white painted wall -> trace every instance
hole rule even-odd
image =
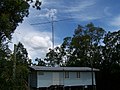
[[[36,82],[38,83],[37,86],[38,84],[37,88],[42,87],[47,87],[51,86],[53,82],[53,77],[52,79],[53,75],[52,77],[52,72],[44,72],[44,75],[39,75],[39,71],[37,74],[38,78],[37,76],[38,80],[37,78],[38,81]]]
[[[81,72],[81,75],[80,78],[76,78],[76,72],[70,72],[70,77],[69,78],[64,78],[64,84],[65,86],[77,86],[77,85],[92,85],[92,75],[91,72]],[[94,77],[94,85],[95,85],[95,77]],[[94,75],[95,76],[95,75]]]
[[[51,73],[53,74],[52,81],[53,79],[53,85],[60,85],[60,78],[59,74],[60,76],[59,72],[55,72]]]
[[[37,83],[37,88],[42,87],[48,87],[52,85],[59,85],[70,86],[85,85],[92,85],[92,76],[91,72],[80,72],[80,76],[82,77],[78,78],[76,76],[76,72],[69,72],[69,78],[64,78],[64,73],[62,72],[44,72],[44,75],[40,75],[39,73],[41,72],[39,70],[37,73],[37,81],[38,85]],[[95,81],[95,73],[93,73],[94,77],[94,86],[96,84]]]

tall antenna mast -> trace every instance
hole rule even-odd
[[[67,20],[71,20],[72,18],[63,19],[59,20],[54,20],[54,16],[53,15],[49,15],[51,16],[50,19],[51,17],[51,21],[48,22],[36,23],[30,25],[38,25],[51,23],[52,35],[51,34],[52,38],[51,36],[52,40],[52,49],[54,49],[54,43],[55,45],[54,36],[54,22],[64,21]]]
[[[53,16],[51,17],[52,21],[51,19],[52,29],[52,49],[54,49],[54,25],[52,24],[54,24],[53,20]]]

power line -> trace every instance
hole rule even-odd
[[[61,21],[70,20],[74,18],[67,18],[67,19],[55,20],[50,21],[46,22],[37,23],[31,24],[29,25],[34,25],[47,24],[53,22],[57,22]]]
[[[58,20],[53,20],[54,17],[52,15],[51,20],[52,21],[38,23],[30,24],[31,25],[38,25],[51,23],[52,35],[52,49],[54,49],[54,22],[64,21],[73,19],[74,18],[69,18]]]

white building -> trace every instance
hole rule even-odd
[[[31,71],[29,79],[30,84],[30,88],[31,87],[38,90],[42,90],[42,88],[47,88],[51,86],[63,86],[64,88],[67,87],[80,86],[81,88],[81,86],[85,88],[89,88],[87,87],[94,85],[94,86],[96,85],[95,74],[96,71],[100,71],[97,69],[92,69],[88,67],[49,67],[35,66],[31,66],[30,69]]]

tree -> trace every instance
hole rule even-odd
[[[45,61],[39,58],[37,58],[34,60],[38,62],[37,66],[46,66],[46,65]]]
[[[13,75],[15,73],[15,81],[14,85],[16,86],[17,90],[22,89],[22,90],[26,90],[27,89],[26,85],[27,87],[28,75],[29,69],[28,71],[29,60],[27,51],[22,44],[22,43],[19,42],[16,46],[15,48],[16,50],[14,51],[17,51],[13,53],[13,56],[16,55],[15,57],[17,57],[13,59],[13,67],[14,69],[15,68],[15,72],[13,72]],[[14,63],[16,64],[15,66],[14,68]],[[14,60],[15,59],[17,60]],[[17,88],[18,87],[20,88]]]
[[[120,72],[119,68],[118,68],[120,65],[119,66],[120,62],[120,30],[116,32],[111,32],[113,33],[109,32],[107,33],[104,39],[104,44],[105,44],[103,48],[103,54],[104,58],[102,64],[107,65],[103,68],[106,69],[111,72],[116,72],[116,70]]]
[[[113,32],[107,32],[106,34],[105,30],[99,27],[95,27],[92,23],[90,23],[85,26],[84,27],[79,25],[78,26],[74,33],[73,37],[65,37],[63,43],[59,46],[61,47],[56,47],[56,48],[47,53],[47,58],[50,64],[52,63],[54,66],[56,61],[59,61],[58,56],[62,61],[62,65],[67,66],[80,66],[78,67],[84,66],[96,68],[100,70],[99,74],[97,76],[97,90],[103,90],[116,89],[116,90],[120,89],[119,83],[120,83],[120,44],[120,30]]]
[[[28,68],[29,62],[30,61],[28,57],[27,51],[26,50],[22,44],[22,43],[19,42],[18,45],[14,45],[16,46],[15,50],[16,49],[14,53],[13,54],[10,50],[9,53],[9,55],[7,51],[7,53],[8,54],[4,54],[4,52],[0,61],[0,85],[1,85],[0,89],[3,90],[7,90],[9,87],[9,90],[27,90],[28,72],[29,72]],[[9,49],[6,50],[8,51]],[[6,55],[8,56],[3,56]],[[15,57],[17,58],[14,58]]]
[[[64,61],[62,60],[64,60],[63,55],[64,57],[64,52],[62,51],[63,49],[59,47],[57,47],[53,49],[49,49],[51,50],[46,54],[46,58],[44,59],[46,62],[47,66],[53,66],[51,67],[58,66],[63,66],[64,65]]]
[[[27,16],[28,16],[29,12],[29,6],[30,6],[28,2],[29,1],[33,2],[33,0],[1,0],[0,3],[0,43],[1,43],[6,40],[10,40],[12,35],[12,34],[16,28],[19,24],[20,23],[22,23],[24,17]],[[34,7],[37,7],[35,8],[40,9],[41,2],[38,1],[40,0],[36,0]]]
[[[28,15],[29,14],[28,11],[29,5],[26,1],[22,0],[11,0],[13,1],[9,0],[1,0],[0,5],[0,13],[1,11],[0,16],[0,42],[5,41],[7,39],[11,39],[11,36],[14,31],[18,25],[18,23],[22,22],[23,21],[23,17]]]
[[[4,44],[3,46],[3,43],[1,47],[0,45],[0,83],[1,87],[0,85],[0,90],[7,90],[8,88],[6,87],[12,85],[12,79],[11,81],[12,72],[11,74],[12,70],[11,66],[12,62],[10,61],[11,51],[10,49],[9,49],[7,44]]]
[[[28,58],[29,60],[28,55],[27,50],[26,50],[21,42],[19,42],[17,46],[16,44],[16,59],[18,64],[23,64],[28,65]]]
[[[76,28],[73,36],[74,37],[71,37],[65,38],[63,43],[62,46],[64,46],[64,50],[66,53],[66,55],[65,55],[67,58],[66,65],[69,66],[91,66],[91,62],[94,66],[97,62],[97,58],[93,58],[95,57],[94,55],[98,53],[98,49],[100,45],[100,43],[105,33],[105,29],[104,31],[103,29],[99,27],[95,27],[91,22],[89,25],[88,23],[85,27],[78,25],[77,30]]]
[[[77,30],[76,28],[73,36],[74,37],[68,37],[64,38],[64,40],[61,46],[60,47],[56,47],[56,48],[52,50],[52,48],[46,55],[46,60],[50,63],[48,64],[52,64],[51,66],[59,65],[62,66],[60,65],[69,66],[90,66],[91,68],[91,62],[92,64],[92,65],[97,66],[96,63],[98,63],[98,59],[100,59],[100,56],[98,55],[100,46],[100,44],[104,36],[105,32],[105,30],[103,30],[103,29],[99,27],[95,27],[93,23],[90,23],[85,26],[85,27],[78,25]],[[98,57],[96,59],[95,57],[95,53]]]
[[[116,89],[116,90],[120,89],[120,87],[118,83],[120,83],[120,76],[119,78],[120,74],[120,30],[113,32],[109,32],[105,35],[103,43],[105,44],[101,47],[100,51],[101,59],[99,60],[99,64],[97,68],[101,69],[100,70],[100,74],[98,75],[101,75],[97,78],[100,78],[97,80],[99,80],[98,84],[99,84],[98,90],[103,90]]]
[[[13,62],[13,56],[14,56],[8,46],[8,44],[12,37],[12,35],[14,32],[16,28],[19,24],[20,22],[21,24],[25,16],[28,16],[29,12],[29,7],[30,1],[32,2],[33,0],[1,0],[0,3],[0,86],[0,90],[19,90],[23,90],[26,88],[22,89],[22,87],[25,87],[25,82],[27,78],[28,71],[28,67],[27,69],[29,63],[28,62],[28,58],[26,49],[25,49],[21,43],[18,44],[17,49],[18,53],[17,51],[16,56],[18,61],[16,62],[16,68],[14,70],[16,69],[16,80],[13,80],[13,65],[14,67]],[[38,1],[40,0],[36,0],[34,7],[37,9],[40,9],[41,2]],[[21,87],[19,88],[18,88],[18,84]],[[21,80],[23,81],[20,81]]]

